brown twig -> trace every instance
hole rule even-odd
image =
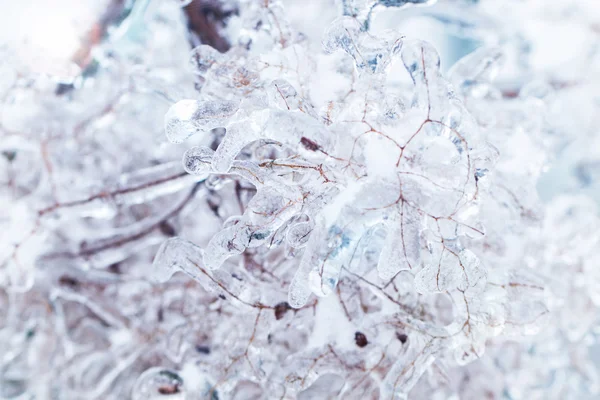
[[[188,28],[193,37],[189,40],[193,48],[197,46],[199,42],[210,46],[221,52],[226,52],[230,47],[229,43],[219,32],[219,25],[225,25],[224,20],[230,16],[233,12],[223,10],[222,6],[218,1],[212,0],[194,0],[183,9],[188,21]]]

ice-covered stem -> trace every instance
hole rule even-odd
[[[202,184],[196,182],[189,192],[184,194],[173,206],[154,217],[150,217],[139,222],[120,229],[116,229],[108,236],[87,238],[85,242],[80,245],[79,251],[73,251],[53,252],[43,256],[40,262],[46,265],[56,265],[65,261],[79,264],[83,267],[89,265],[95,268],[105,268],[118,263],[135,253],[160,241],[165,233],[168,235],[170,232],[165,232],[165,223],[170,219],[176,216],[193,200],[197,200],[197,194]]]
[[[226,297],[246,307],[261,308],[269,307],[260,302],[261,295],[257,288],[248,288],[228,273],[223,271],[211,271],[205,267],[202,258],[202,250],[192,243],[179,238],[171,238],[163,243],[155,257],[153,265],[153,270],[150,277],[157,282],[167,282],[175,272],[182,271],[201,284],[206,289]]]

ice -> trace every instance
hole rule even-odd
[[[477,97],[487,94],[490,89],[490,84],[497,76],[502,66],[504,55],[500,48],[494,48],[482,47],[473,52],[456,62],[448,72],[449,79],[457,90],[468,91],[472,96]]]
[[[359,36],[362,28],[360,24],[356,19],[349,17],[341,17],[332,22],[330,26],[327,28],[322,41],[324,50],[331,53],[339,49],[341,49],[351,56],[357,63],[362,62],[362,60],[358,61],[361,57],[357,45]]]
[[[428,119],[442,119],[446,114],[448,109],[450,90],[448,83],[442,77],[440,71],[440,58],[435,48],[429,43],[414,39],[403,41],[401,53],[401,58],[415,85],[415,100],[419,108],[425,110]]]
[[[229,257],[240,254],[247,248],[250,241],[251,233],[249,228],[244,226],[234,226],[222,230],[215,235],[213,237],[207,245],[204,251],[203,260],[207,268],[211,270],[217,270]]]
[[[188,241],[178,238],[172,238],[163,242],[156,254],[152,266],[153,271],[150,275],[151,279],[158,282],[167,282],[175,272],[182,271],[194,278],[198,276],[198,265],[202,265],[201,260],[202,251],[199,247]]]
[[[73,48],[52,64],[77,63],[80,74],[66,78],[39,74],[21,57],[38,54],[25,39],[1,47],[0,204],[0,398],[177,399],[304,399],[316,397],[408,399],[598,397],[597,326],[600,297],[598,196],[593,184],[598,164],[598,53],[593,51],[599,24],[592,2],[500,2],[491,0],[435,2],[422,0],[246,1],[77,2],[77,7],[59,7],[40,0],[26,18],[14,18],[34,41],[60,33],[73,39]],[[81,27],[42,30],[54,17],[44,11],[59,9]],[[86,19],[71,13],[80,8],[93,10]],[[552,63],[540,60],[541,53],[552,53]],[[423,41],[432,32],[443,40]],[[561,189],[549,194],[548,182]],[[579,31],[575,42],[566,32]]]
[[[137,380],[132,390],[132,400],[160,400],[164,399],[175,400],[184,400],[187,396],[183,379],[180,376],[176,371],[170,369],[158,367],[153,367],[143,372]]]
[[[184,153],[183,160],[183,166],[186,172],[193,175],[207,175],[211,170],[211,162],[215,152],[211,149],[207,147],[200,147],[196,146],[189,149]]]
[[[288,244],[295,248],[300,248],[305,247],[307,243],[313,228],[312,223],[308,222],[299,222],[292,225],[289,227],[286,238]]]
[[[325,237],[324,226],[326,221],[318,220],[313,232],[310,236],[300,263],[289,288],[288,301],[291,307],[296,308],[303,307],[307,302],[311,294],[310,279],[310,275],[315,265],[319,265],[320,259],[317,251]]]
[[[415,209],[402,203],[399,207],[400,215],[396,218],[392,219],[387,222],[387,232],[385,241],[379,257],[377,268],[380,278],[384,280],[389,280],[402,270],[411,270],[419,266],[421,249],[420,238],[421,229],[420,216]]]
[[[250,121],[241,121],[227,127],[225,136],[215,152],[212,163],[212,166],[215,171],[224,173],[229,171],[235,158],[244,147],[262,137],[261,132],[261,126],[257,126],[256,122]]]
[[[431,293],[457,289],[463,292],[469,290],[470,292],[479,291],[485,286],[486,278],[486,271],[482,266],[480,261],[470,250],[460,250],[448,247],[443,242],[432,247],[434,250],[422,270],[418,272],[415,278],[415,286],[418,291],[422,293]]]
[[[193,72],[202,78],[206,78],[209,70],[213,67],[224,61],[224,57],[219,52],[209,45],[204,44],[194,48],[190,53],[190,65]]]
[[[200,133],[206,133],[215,128],[226,126],[228,120],[237,112],[239,103],[235,101],[226,100],[200,101],[188,99],[190,100],[182,100],[173,105],[166,114],[164,122],[166,135],[169,141],[173,143],[181,143],[191,136]]]
[[[218,269],[228,257],[240,254],[247,248],[257,247],[265,243],[284,223],[300,210],[299,195],[293,190],[289,190],[285,187],[266,186],[259,189],[248,205],[244,214],[235,225],[225,228],[216,234],[209,242],[204,253],[204,261],[208,269]]]

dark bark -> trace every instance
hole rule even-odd
[[[183,9],[188,20],[188,29],[192,35],[191,42],[192,47],[202,44],[207,44],[221,52],[227,51],[230,47],[230,43],[221,35],[220,31],[226,24],[226,20],[238,10],[226,10],[221,2],[217,0],[195,0]]]

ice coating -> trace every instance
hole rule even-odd
[[[400,213],[394,218],[387,222],[386,237],[379,258],[377,269],[380,277],[385,280],[390,279],[403,270],[411,270],[420,266],[421,247],[420,243],[421,223],[421,217],[417,210],[402,202],[400,206]]]
[[[132,391],[133,396],[132,399],[137,400],[148,399],[146,400],[175,399],[182,400],[186,398],[186,393],[183,380],[177,372],[166,368],[154,367],[144,372],[138,379]]]
[[[429,43],[406,38],[393,31],[385,32],[379,37],[366,33],[355,19],[344,17],[333,22],[322,42],[329,53],[340,49],[347,53],[358,71],[364,71],[357,85],[365,91],[368,104],[361,95],[349,96],[347,109],[339,113],[339,122],[331,115],[324,120],[317,118],[308,99],[301,97],[296,87],[284,79],[266,82],[267,108],[248,108],[243,119],[230,123],[222,119],[225,136],[214,152],[204,148],[191,148],[183,158],[186,171],[196,174],[213,171],[242,177],[256,186],[256,193],[239,219],[213,236],[202,253],[207,269],[217,269],[229,258],[266,243],[280,228],[286,231],[287,243],[293,248],[302,249],[302,257],[289,291],[289,304],[296,308],[304,306],[312,293],[325,297],[335,291],[342,272],[362,273],[362,266],[355,261],[369,241],[374,230],[384,228],[385,235],[378,248],[377,272],[382,280],[394,279],[402,270],[414,272],[416,289],[425,292],[467,291],[471,287],[485,285],[478,258],[463,247],[455,232],[469,225],[460,223],[460,213],[475,200],[481,174],[476,177],[481,143],[475,138],[475,126],[441,74],[439,55]],[[389,110],[391,104],[401,101],[385,95],[378,97],[374,94],[387,89],[378,82],[389,72],[388,65],[401,61],[414,83],[414,95],[409,104],[410,110],[393,111],[393,123],[375,116],[378,109]],[[243,150],[261,140],[273,140],[303,156],[268,161],[236,160]],[[210,75],[211,69],[219,68],[210,52],[203,51],[210,61],[201,61],[198,71]],[[287,223],[310,208],[319,222]],[[420,264],[427,245],[438,249],[428,256],[425,265]],[[422,242],[422,234],[426,229],[425,221],[434,226],[429,238]],[[329,173],[336,164],[344,166],[343,172]],[[339,190],[333,196],[321,197],[335,187]],[[190,106],[190,118],[199,106],[200,102]],[[357,149],[365,151],[365,156],[358,157]]]
[[[206,147],[201,147],[197,146],[189,149],[184,153],[183,160],[183,165],[186,172],[193,175],[201,175],[209,173],[211,171],[210,164],[214,155],[214,150]]]
[[[191,2],[182,10],[175,1],[112,2],[103,17],[77,20],[87,29],[77,58],[82,74],[73,80],[32,74],[2,48],[0,95],[0,353],[0,398],[314,399],[597,398],[599,386],[596,361],[599,294],[597,185],[598,54],[593,51],[599,21],[586,2],[536,2],[452,1],[422,8],[432,1],[345,0],[336,2],[287,0]],[[427,20],[449,36],[438,49],[415,38],[429,31]],[[451,67],[460,50],[472,52]],[[92,5],[84,1],[60,15]],[[567,33],[576,30],[581,32],[578,44]],[[566,62],[551,66],[542,56]],[[166,138],[163,116],[169,115]],[[20,19],[26,31],[30,17]]]
[[[181,100],[172,106],[166,114],[164,124],[167,137],[172,143],[181,143],[189,137],[198,133],[205,133],[213,129],[221,126],[237,112],[238,103],[233,101],[213,101],[201,102],[194,100]]]
[[[439,55],[430,43],[404,37],[396,31],[385,31],[379,36],[368,33],[356,19],[345,17],[335,20],[325,34],[322,45],[327,52],[343,51],[356,70],[355,82],[343,101],[332,102],[318,111],[296,80],[262,78],[260,70],[255,70],[248,90],[256,101],[242,100],[236,119],[221,119],[225,134],[214,151],[201,147],[190,148],[183,157],[186,171],[195,174],[221,174],[253,185],[255,193],[243,210],[210,239],[202,251],[202,263],[208,271],[217,271],[230,259],[245,257],[256,249],[273,249],[284,243],[297,267],[289,285],[287,305],[296,310],[309,306],[312,294],[321,299],[343,293],[349,278],[361,278],[370,283],[374,276],[388,285],[414,292],[413,297],[446,294],[466,305],[458,307],[457,322],[442,328],[416,319],[413,324],[422,326],[421,336],[415,335],[405,357],[395,362],[384,381],[382,392],[394,398],[408,392],[446,346],[458,355],[457,362],[464,363],[483,351],[471,332],[484,330],[477,305],[488,292],[486,266],[467,246],[485,233],[477,218],[478,202],[497,157],[497,151],[478,137],[478,126],[441,72]],[[492,53],[472,56],[455,67],[452,80],[462,88],[468,78],[487,83],[493,78],[492,65],[499,58]],[[203,50],[197,69],[202,76],[209,76],[224,65],[235,69],[235,60]],[[409,94],[397,94],[384,84],[394,65],[400,63],[414,84]],[[252,151],[266,144],[278,146],[273,152],[257,153]],[[208,85],[205,103],[215,94]],[[397,300],[385,294],[392,303]]]

